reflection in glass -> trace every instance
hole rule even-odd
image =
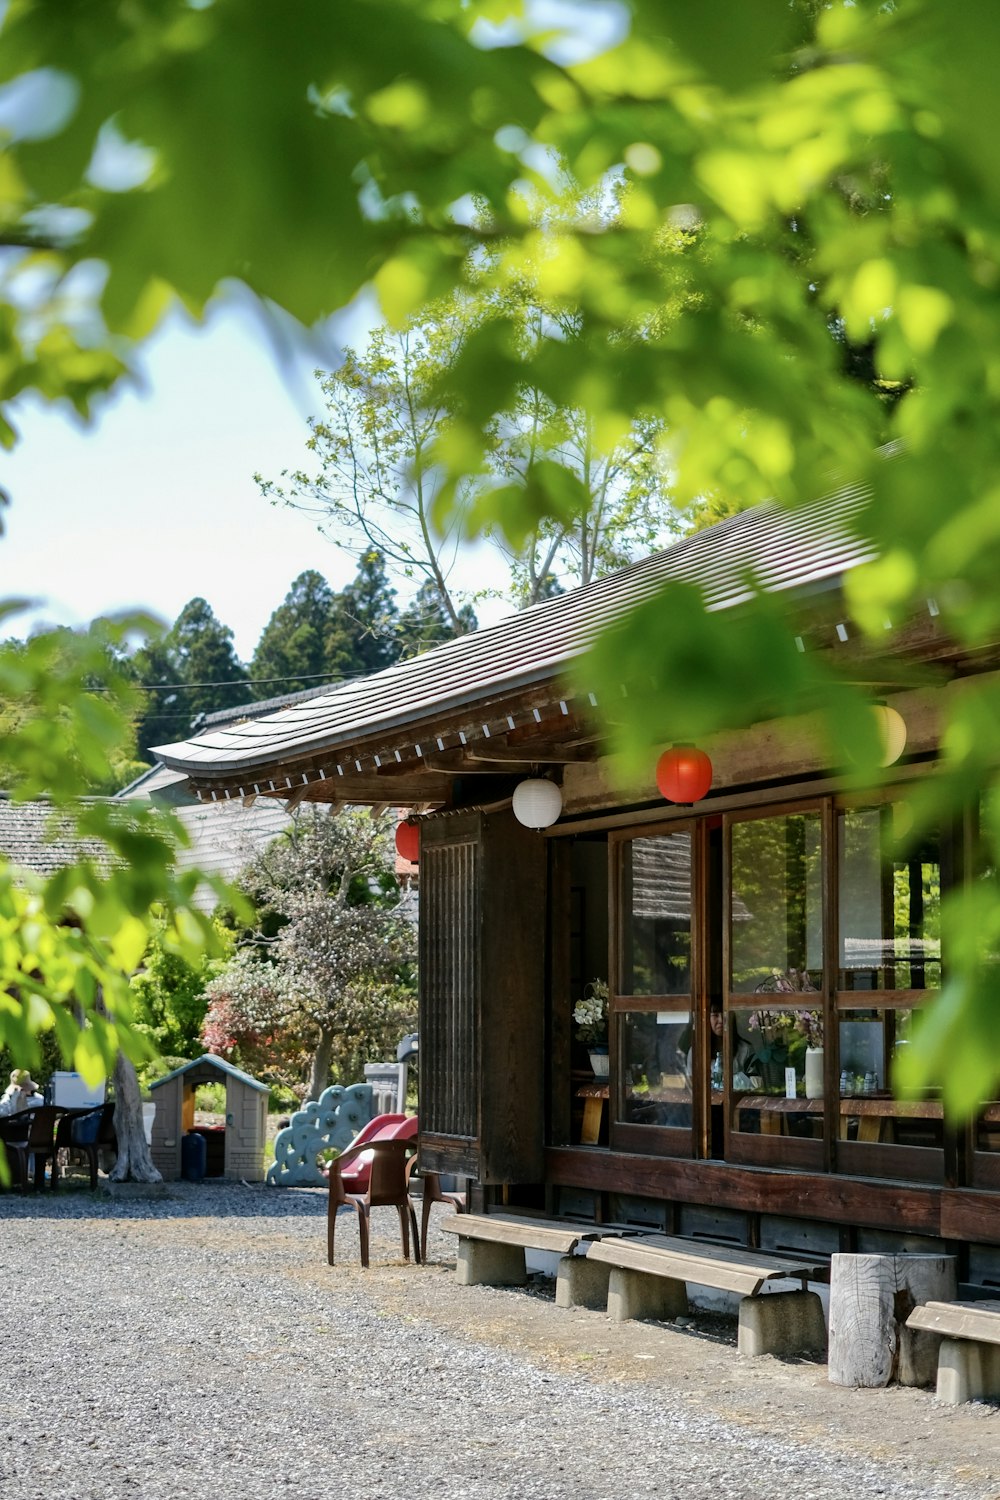
[[[624,926],[625,956],[622,993],[637,995],[689,995],[691,984],[691,836],[686,831],[667,835],[631,840],[624,848]]]
[[[823,962],[822,931],[822,834],[820,814],[809,812],[736,823],[732,828],[731,987],[734,992],[797,993],[819,988]]]
[[[690,1014],[681,1012],[628,1012],[623,1015],[621,1031],[624,1063],[625,1109],[623,1118],[628,1122],[691,1128],[691,1092],[690,1069],[693,1040],[693,1030]]]
[[[995,1154],[1000,1153],[1000,1101],[994,1100],[983,1106],[975,1125],[975,1147],[977,1151]]]
[[[821,1138],[824,1130],[822,1088],[807,1087],[822,1078],[823,1011],[788,1007],[782,1009],[769,1002],[769,1008],[733,1008],[730,1017],[733,1066],[732,1089],[732,1129],[745,1133]],[[820,1065],[807,1071],[807,1057],[812,1053]]]
[[[843,810],[838,816],[840,929],[838,986],[841,990],[918,989],[941,987],[940,905],[941,886],[940,841],[936,834],[927,835],[920,844],[904,852],[897,848],[893,830],[894,806],[889,804],[873,808]]]
[[[892,1092],[894,1063],[902,1048],[908,1045],[910,1025],[917,1013],[887,1009],[861,1009],[842,1012],[839,1027],[840,1055],[840,1139],[870,1144],[890,1144],[941,1149],[943,1141],[942,1107],[939,1098],[895,1099]]]

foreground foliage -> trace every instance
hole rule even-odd
[[[538,30],[515,0],[379,0],[336,12],[323,0],[300,0],[293,10],[222,0],[194,8],[168,0],[105,7],[13,0],[4,17],[2,76],[23,90],[0,195],[8,265],[2,293],[8,345],[4,397],[28,388],[86,406],[122,372],[120,335],[144,337],[176,297],[199,315],[228,277],[308,323],[327,315],[372,280],[387,319],[397,326],[480,269],[486,244],[498,284],[530,260],[548,300],[571,313],[572,328],[541,339],[530,355],[530,382],[555,406],[584,411],[606,453],[634,421],[664,422],[676,497],[719,512],[769,496],[791,506],[840,482],[865,483],[872,496],[863,520],[883,558],[850,579],[847,606],[855,633],[878,653],[886,632],[933,606],[944,632],[973,654],[999,633],[1000,456],[1000,174],[995,147],[993,63],[1000,40],[1000,13],[984,0],[832,3],[635,1],[625,10],[593,6],[575,38]],[[623,745],[637,757],[660,735],[678,738],[818,705],[824,712],[834,760],[845,762],[850,739],[861,776],[877,777],[878,744],[866,727],[857,666],[803,655],[769,601],[751,597],[738,633],[712,619],[699,595],[678,587],[646,606],[582,670],[589,687],[616,689],[623,668],[640,662],[646,692],[618,705]],[[945,912],[953,969],[911,1055],[914,1084],[929,1076],[935,1054],[948,1055],[946,1106],[965,1109],[990,1088],[1000,1065],[990,963],[1000,929],[993,817],[986,815],[980,879]],[[438,495],[443,524],[464,480],[484,472],[489,431],[525,385],[518,344],[500,318],[469,338],[453,375],[456,416],[433,457],[451,476]],[[992,676],[949,699],[941,772],[916,816],[973,815],[974,788],[992,783],[1000,756],[1000,698]],[[498,517],[515,547],[545,518],[559,525],[578,496],[573,472],[549,457],[510,477]],[[621,213],[574,223],[561,213],[569,183],[572,196],[620,184]],[[902,441],[891,464],[875,457],[879,442]]]

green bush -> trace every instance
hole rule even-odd
[[[195,1106],[197,1110],[211,1113],[224,1114],[226,1109],[226,1086],[222,1083],[206,1083],[197,1086],[195,1096]]]

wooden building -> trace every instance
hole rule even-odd
[[[902,1102],[892,1098],[893,1068],[915,1012],[941,987],[940,897],[967,867],[972,826],[943,826],[901,857],[891,836],[899,792],[934,766],[942,695],[994,662],[966,660],[942,634],[934,604],[886,639],[883,651],[941,666],[946,686],[892,695],[908,731],[893,787],[860,797],[831,774],[808,720],[763,723],[705,744],[715,768],[711,792],[691,809],[665,803],[652,781],[623,794],[610,773],[599,705],[586,689],[570,694],[566,672],[599,629],[674,578],[699,584],[713,609],[739,609],[748,570],[798,612],[805,650],[863,652],[842,623],[843,575],[874,553],[853,525],[865,497],[847,489],[793,513],[770,507],[746,513],[620,572],[359,682],[346,683],[299,706],[159,751],[205,801],[262,798],[413,807],[420,813],[421,1157],[427,1166],[474,1178],[473,1202],[531,1205],[557,1215],[631,1222],[774,1249],[813,1250],[957,1247],[965,1282],[1000,1285],[1000,1102],[961,1132],[945,1130],[939,1098]],[[610,1079],[594,1079],[571,1012],[591,979],[610,983]],[[510,804],[517,783],[541,775],[561,786],[562,815],[542,833],[520,826]],[[713,1069],[712,1001],[724,1007],[722,1054]],[[811,1079],[806,1087],[806,1041],[813,1041]]]

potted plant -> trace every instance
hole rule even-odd
[[[577,1036],[588,1048],[592,1068],[596,1077],[606,1079],[609,1075],[608,1029],[608,1012],[609,988],[605,981],[594,979],[587,984],[582,997],[574,1007],[573,1018],[577,1026]]]
[[[760,1063],[761,1076],[766,1090],[779,1091],[783,1088],[784,1071],[787,1066],[793,1066],[798,1074],[802,1075],[807,1053],[817,1056],[819,1085],[821,1091],[823,1031],[822,1013],[811,1011],[782,1011],[761,1009],[752,1013],[748,1020],[749,1038]],[[810,1086],[814,1087],[814,1068],[810,1067]]]

